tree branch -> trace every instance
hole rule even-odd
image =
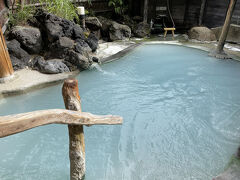
[[[47,110],[37,111],[25,113],[14,115],[4,116],[0,116],[0,138],[4,137],[31,129],[36,127],[45,125],[50,124],[59,124],[82,125],[113,125],[122,124],[123,120],[120,116],[107,115],[107,116],[94,115],[90,113],[74,111],[62,109],[53,109],[51,110]]]

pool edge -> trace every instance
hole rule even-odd
[[[182,42],[178,40],[168,41],[156,41],[152,40],[154,41],[139,42],[135,43],[124,49],[118,52],[117,53],[104,58],[100,59],[100,64],[103,64],[111,62],[117,60],[126,55],[130,53],[138,47],[142,46],[143,45],[151,45],[156,44],[156,45],[160,44],[164,45],[174,45],[187,47],[196,49],[201,50],[207,52],[211,52],[209,51],[213,49],[211,47],[207,47],[206,44],[202,43],[194,43],[189,41],[185,42]],[[13,96],[22,94],[30,92],[39,89],[47,87],[61,83],[66,79],[68,78],[72,78],[78,75],[80,71],[74,71],[76,72],[72,72],[69,74],[62,73],[64,77],[59,77],[54,79],[50,79],[49,81],[36,82],[35,84],[27,86],[28,87],[17,87],[14,89],[6,90],[2,90],[2,92],[0,88],[0,99],[10,96]],[[233,60],[240,61],[240,59],[236,58],[233,57]],[[212,47],[215,44],[209,43]]]

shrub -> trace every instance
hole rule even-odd
[[[109,0],[108,2],[108,6],[113,7],[116,14],[122,15],[127,11],[128,7],[124,4],[123,0]]]
[[[42,8],[48,12],[56,15],[63,18],[70,20],[78,19],[78,17],[76,9],[70,0],[39,0],[39,3],[43,4],[43,6]],[[17,4],[17,8],[14,12],[10,12],[9,17],[9,21],[10,27],[18,25],[26,25],[28,20],[32,18],[33,18],[33,14],[35,13],[36,7],[31,7],[26,5],[22,10],[20,4]],[[34,4],[35,1],[30,1]]]
[[[46,4],[43,7],[44,10],[48,11],[48,12],[56,15],[63,18],[70,20],[78,19],[78,17],[76,9],[70,0],[40,0],[40,3]]]
[[[17,8],[13,13],[12,10],[9,14],[9,21],[10,27],[18,25],[25,25],[27,24],[27,20],[33,18],[33,15],[35,11],[35,8],[33,7],[27,7],[27,6],[22,9],[21,8],[20,4],[17,4]]]

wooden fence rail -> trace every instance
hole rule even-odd
[[[83,125],[91,126],[92,125],[115,125],[122,124],[123,120],[121,116],[105,115],[107,116],[94,115],[90,113],[85,112],[81,112],[81,105],[80,98],[78,90],[78,84],[77,80],[73,79],[69,79],[64,82],[62,93],[66,109],[58,109],[44,110],[25,113],[14,115],[4,116],[0,116],[0,138],[25,131],[26,130],[40,126],[50,124],[68,124],[69,134],[69,147],[70,169],[70,180],[80,180],[84,179],[85,173],[85,151],[84,134]]]
[[[14,115],[4,116],[0,116],[0,138],[4,137],[18,133],[37,127],[50,124],[62,124],[81,125],[85,125],[89,126],[94,125],[111,125],[116,124],[114,125],[121,124],[122,122],[122,118],[118,116],[106,115],[108,116],[94,115],[90,113],[74,111],[62,109],[52,109],[50,110],[44,110],[25,113]]]

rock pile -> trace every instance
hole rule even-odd
[[[125,40],[129,39],[131,36],[131,28],[129,26],[117,23],[118,22],[99,16],[101,17],[98,17],[99,20],[102,25],[101,30],[101,34],[103,38],[107,41]]]
[[[137,21],[132,20],[129,16],[123,16],[118,22],[102,17],[86,17],[86,29],[81,28],[80,25],[68,20],[59,17],[55,15],[39,9],[34,15],[34,19],[30,21],[31,26],[16,26],[10,31],[7,44],[14,69],[15,70],[21,69],[28,67],[40,71],[40,72],[49,74],[67,72],[79,69],[87,69],[91,66],[93,62],[99,62],[99,59],[92,54],[98,49],[98,42],[100,38],[106,41],[127,40],[133,36],[140,37],[145,37],[149,35],[150,31],[149,25],[141,22],[141,17],[136,17]]]
[[[7,45],[9,50],[10,56],[12,60],[14,69],[16,70],[21,69],[28,66],[34,69],[38,70],[43,73],[47,73],[51,74],[56,73],[68,72],[77,68],[80,69],[88,69],[91,65],[93,56],[92,52],[96,51],[98,47],[98,38],[92,33],[87,37],[86,37],[83,29],[77,24],[73,22],[59,17],[53,14],[41,10],[36,13],[35,18],[35,24],[37,24],[37,27],[27,27],[17,26],[13,28],[9,34]]]
[[[142,38],[146,37],[150,35],[150,25],[146,23],[134,21],[127,16],[124,16],[122,21],[119,21],[117,22],[110,19],[104,18],[106,17],[99,16],[97,18],[101,24],[102,26],[100,27],[99,25],[99,29],[101,33],[101,36],[104,40],[109,41],[123,40],[127,40],[133,36]]]

